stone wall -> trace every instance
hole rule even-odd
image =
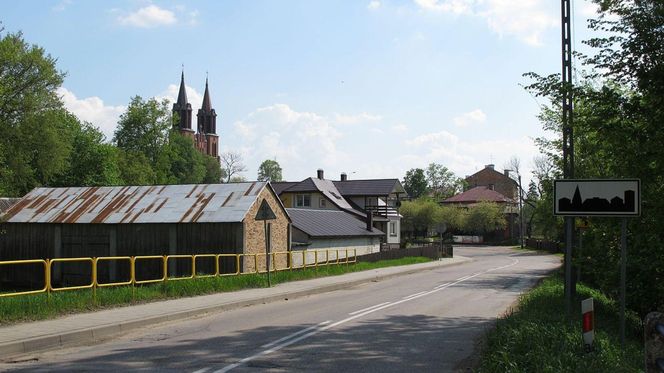
[[[271,192],[269,188],[265,187],[259,194],[254,204],[247,213],[244,220],[244,236],[243,238],[245,254],[258,254],[258,271],[265,271],[266,267],[265,262],[265,237],[264,222],[254,220],[263,199],[267,200],[270,207],[276,216],[276,219],[266,221],[270,224],[271,238],[271,252],[287,252],[289,245],[288,229],[289,221],[284,209],[282,209],[277,197]],[[287,267],[287,255],[280,254],[276,256],[276,263],[271,263],[271,270],[275,268],[279,269]],[[245,256],[243,262],[243,272],[250,272],[255,271],[255,262],[252,256]]]

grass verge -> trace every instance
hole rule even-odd
[[[635,313],[628,313],[626,324],[626,353],[621,352],[619,334],[619,305],[598,291],[582,284],[577,285],[578,298],[575,302],[572,320],[566,321],[564,309],[563,279],[560,273],[544,280],[540,285],[521,297],[517,308],[498,320],[495,329],[489,332],[483,345],[477,372],[643,372],[643,349],[641,321]],[[595,347],[593,352],[585,353],[582,345],[580,300],[590,297],[594,298],[595,318]]]
[[[250,288],[267,287],[266,274],[247,274],[238,276],[200,278],[189,280],[181,280],[133,287],[129,286],[98,288],[94,297],[91,289],[67,291],[51,293],[50,297],[45,294],[0,298],[0,325],[19,322],[45,319],[67,314],[84,312],[119,306],[174,298],[233,291]],[[359,262],[354,264],[343,264],[289,271],[282,271],[270,274],[272,284],[309,279],[393,266],[406,265],[427,262],[431,259],[420,257],[408,257],[400,259],[379,261],[374,263]]]

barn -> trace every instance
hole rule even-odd
[[[265,238],[263,222],[254,220],[260,206],[264,199],[277,217],[270,221],[270,239],[272,251],[288,251],[290,247],[290,218],[270,184],[265,182],[184,185],[50,188],[36,188],[0,215],[0,261],[10,260],[55,258],[229,253],[234,254],[265,253]],[[86,271],[71,264],[52,274],[53,282],[76,282],[76,276]],[[123,276],[122,269],[107,266],[99,269],[98,277],[111,280]],[[172,271],[187,272],[187,261],[173,261]],[[22,275],[3,270],[0,281],[6,282],[10,276],[15,280]],[[240,265],[244,271],[254,270],[254,260],[243,260]],[[149,277],[152,270],[146,267],[144,275]],[[234,261],[228,261],[225,266],[235,267]],[[286,267],[285,262],[275,264]],[[231,271],[237,268],[224,268]]]

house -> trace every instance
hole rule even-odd
[[[348,180],[346,174],[342,174],[339,181],[328,180],[324,178],[324,171],[319,169],[315,178],[311,177],[299,182],[281,182],[273,183],[275,190],[287,208],[330,210],[342,211],[366,223],[367,219],[371,219],[373,227],[384,233],[380,243],[398,247],[400,243],[400,222],[401,216],[397,213],[401,198],[407,194],[398,179]]]
[[[332,251],[328,257],[336,259],[337,255],[341,258],[345,258],[347,248],[349,256],[370,254],[380,251],[381,239],[385,234],[371,225],[370,219],[365,223],[349,213],[340,210],[322,209],[288,208],[288,213],[292,220],[292,237],[293,253],[297,250],[320,250],[327,249]],[[293,254],[293,263],[297,265],[302,262],[302,257]],[[312,263],[315,258],[307,258],[307,263]]]
[[[6,233],[0,237],[0,260],[37,259],[73,257],[87,257],[226,253],[237,254],[265,253],[265,238],[263,222],[254,220],[262,200],[267,201],[277,218],[270,221],[271,243],[272,251],[288,251],[290,246],[290,218],[270,184],[263,182],[224,184],[103,187],[56,188],[36,188],[7,210],[1,218],[0,229]],[[54,273],[54,281],[73,280],[82,274],[73,270],[68,273]],[[115,269],[106,268],[99,273],[99,278],[110,279],[120,276]],[[250,259],[239,263],[244,271],[253,271],[255,262]],[[179,262],[168,271],[186,272],[187,264]],[[222,263],[226,270],[235,271],[235,264],[230,261]],[[284,268],[287,264],[285,255],[278,258],[278,266]],[[264,269],[263,261],[258,264]]]
[[[398,248],[401,242],[400,231],[401,215],[397,212],[402,200],[407,194],[401,183],[398,179],[380,179],[348,180],[347,175],[343,172],[340,176],[340,181],[335,181],[334,184],[345,199],[356,209],[365,213],[369,212],[372,216],[374,226],[385,233],[384,244]]]
[[[500,233],[501,239],[515,238],[515,222],[518,215],[518,204],[515,200],[504,195],[493,189],[493,186],[476,186],[472,188],[442,201],[441,204],[448,205],[454,205],[471,208],[476,204],[482,202],[490,202],[495,203],[502,207],[506,218],[508,222],[506,229]]]
[[[479,186],[483,186],[495,191],[513,200],[518,200],[518,183],[513,179],[509,177],[510,170],[505,170],[501,173],[495,170],[495,166],[492,164],[488,164],[481,170],[472,175],[466,177],[465,180],[469,189],[471,189]]]

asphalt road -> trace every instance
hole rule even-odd
[[[455,248],[455,254],[474,258],[470,262],[357,286],[349,289],[256,306],[145,328],[101,344],[69,348],[30,355],[17,362],[0,365],[0,370],[25,371],[120,371],[249,372],[261,371],[346,372],[397,372],[410,371],[435,372],[462,371],[472,359],[476,340],[492,326],[496,318],[505,313],[522,292],[561,263],[558,257],[495,247]]]

